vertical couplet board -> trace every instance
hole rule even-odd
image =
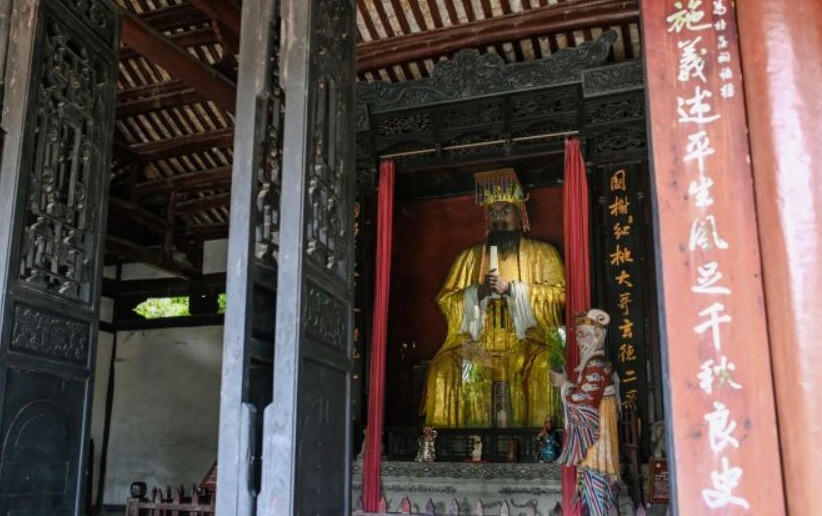
[[[608,333],[610,354],[620,378],[620,401],[623,409],[633,411],[637,416],[645,434],[648,422],[648,383],[647,348],[648,336],[646,332],[647,302],[643,295],[645,288],[642,272],[646,265],[643,241],[645,234],[641,186],[643,182],[643,168],[639,162],[626,162],[599,166],[596,171],[603,202],[601,219],[603,226],[600,238],[604,241],[603,250],[606,298],[603,306],[611,317]]]
[[[5,138],[0,171],[0,394],[0,515],[82,515],[84,476],[91,408],[92,381],[95,362],[104,229],[106,214],[120,28],[115,9],[106,1],[54,0],[14,0],[3,110]]]
[[[642,0],[642,20],[645,42],[654,177],[653,182],[662,302],[663,366],[667,381],[666,407],[672,458],[673,503],[680,515],[717,514],[785,514],[784,504],[755,211],[734,7],[730,0]]]
[[[350,511],[351,385],[353,323],[353,272],[354,156],[355,6],[352,0],[285,0],[282,11],[281,69],[286,101],[283,141],[283,166],[276,317],[273,403],[265,411],[264,419],[262,490],[258,502],[258,513],[266,515],[305,514],[345,514]]]

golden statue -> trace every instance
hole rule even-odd
[[[562,407],[558,390],[551,383],[550,370],[564,363],[563,339],[559,338],[558,327],[562,324],[565,293],[564,267],[556,249],[549,244],[523,237],[523,232],[529,229],[522,188],[512,168],[474,175],[477,181],[477,203],[486,207],[487,237],[485,242],[464,250],[456,259],[436,300],[447,320],[448,332],[444,345],[431,360],[420,410],[425,416],[425,424],[440,427],[540,427],[548,416],[561,419]]]

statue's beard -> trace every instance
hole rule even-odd
[[[500,256],[507,256],[517,252],[521,236],[521,232],[519,229],[513,230],[507,230],[495,229],[488,234],[487,241],[487,246],[497,246],[497,249]]]

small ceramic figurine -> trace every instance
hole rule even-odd
[[[422,437],[421,435],[418,439],[419,446],[415,461],[420,462],[434,462],[436,459],[435,443],[436,443],[437,432],[431,427],[424,427]]]
[[[542,463],[545,462],[550,463],[555,461],[559,455],[560,446],[556,428],[553,420],[549,415],[545,420],[542,428],[537,436],[537,460]]]
[[[473,462],[480,462],[482,459],[482,452],[483,446],[481,437],[478,435],[471,435],[470,438],[472,445],[471,457]]]

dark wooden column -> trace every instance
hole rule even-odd
[[[757,216],[760,232],[761,252],[775,385],[787,505],[789,514],[811,514],[819,510],[819,495],[810,487],[822,485],[822,420],[818,400],[818,391],[822,378],[818,364],[822,362],[822,310],[818,307],[822,286],[822,182],[819,177],[822,166],[822,67],[818,66],[822,58],[822,4],[817,0],[751,0],[738,3],[739,31],[751,143]]]
[[[771,367],[759,246],[761,234],[757,230],[747,131],[734,6],[731,1],[692,2],[642,0],[642,30],[645,40],[647,79],[652,150],[652,183],[658,253],[663,370],[666,381],[666,414],[674,507],[678,514],[785,514]]]

